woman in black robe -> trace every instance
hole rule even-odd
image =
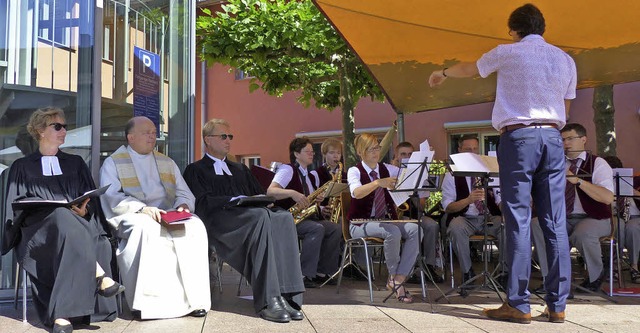
[[[17,258],[30,277],[34,304],[42,323],[47,326],[53,326],[53,332],[73,332],[71,321],[87,324],[91,321],[114,320],[117,316],[115,296],[125,289],[110,278],[111,247],[104,229],[98,219],[99,202],[95,199],[88,199],[78,206],[53,208],[49,207],[13,211],[11,202],[27,198],[37,198],[49,200],[71,200],[95,188],[90,172],[81,157],[61,152],[58,147],[64,143],[66,132],[66,124],[63,111],[57,108],[44,108],[34,112],[30,119],[27,129],[40,145],[37,151],[14,162],[10,168],[6,207],[7,225],[11,225],[19,239],[14,245]]]

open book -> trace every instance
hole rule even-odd
[[[47,200],[39,198],[33,198],[35,197],[21,199],[13,202],[12,207],[14,211],[20,210],[31,209],[36,209],[46,207],[70,207],[75,205],[79,205],[88,198],[98,197],[106,192],[110,185],[110,184],[103,187],[89,191],[71,201],[63,200]]]

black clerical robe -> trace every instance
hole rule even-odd
[[[38,152],[17,160],[11,166],[9,172],[6,212],[7,220],[15,221],[21,237],[15,248],[17,259],[29,275],[31,281],[33,300],[41,321],[46,325],[51,326],[56,318],[76,318],[86,323],[90,321],[113,320],[117,317],[115,298],[105,298],[96,294],[96,261],[104,269],[107,276],[111,276],[111,263],[112,250],[105,231],[98,218],[99,201],[92,199],[87,206],[88,212],[86,217],[80,217],[67,208],[47,208],[13,211],[11,204],[14,200],[30,197],[51,200],[72,200],[86,192],[95,188],[89,169],[79,156],[67,154],[59,151],[56,155],[62,174],[44,177],[41,162],[42,155]]]
[[[216,175],[213,165],[215,161],[205,155],[203,159],[188,165],[184,172],[184,178],[196,198],[196,207],[195,212],[203,221],[206,226],[210,245],[214,246],[220,258],[238,271],[248,280],[253,289],[254,305],[256,312],[264,308],[271,297],[282,295],[301,306],[304,289],[300,265],[296,228],[291,214],[285,210],[260,207],[235,207],[230,204],[231,198],[242,195],[251,196],[265,193],[246,165],[225,160],[232,175]]]

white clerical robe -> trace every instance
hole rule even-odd
[[[125,195],[122,190],[115,163],[111,157],[106,159],[101,169],[101,186],[111,184],[107,192],[101,196],[101,203],[108,222],[116,229],[116,234],[120,240],[116,255],[122,281],[126,288],[125,296],[130,309],[140,311],[141,319],[167,318],[183,316],[197,309],[209,310],[211,306],[207,233],[202,221],[195,215],[182,226],[173,226],[169,229],[154,220],[149,215],[135,213],[145,206],[151,206],[166,210],[171,210],[185,203],[192,212],[195,207],[195,199],[175,164],[176,192],[175,203],[170,207],[164,207],[163,203],[166,192],[162,185],[154,158],[152,154],[140,155],[128,146],[128,151],[132,161],[145,198],[141,200]]]

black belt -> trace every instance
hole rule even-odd
[[[500,133],[503,134],[503,133],[523,128],[553,128],[558,129],[558,125],[554,123],[533,123],[528,125],[524,124],[514,124],[505,126],[500,129]]]

